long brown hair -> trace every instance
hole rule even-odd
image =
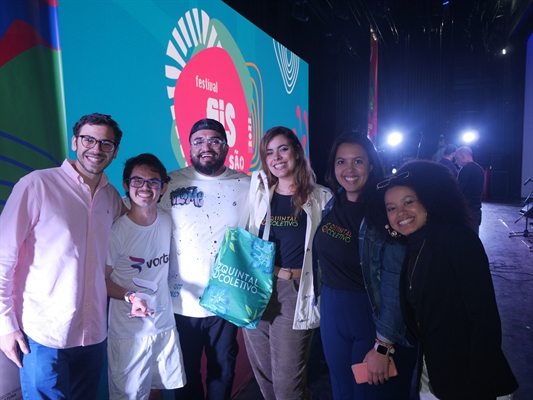
[[[294,173],[296,190],[292,197],[294,215],[298,216],[301,211],[301,207],[308,201],[316,182],[316,177],[307,160],[302,146],[297,136],[293,131],[286,127],[280,126],[276,126],[268,130],[262,138],[259,147],[262,167],[267,176],[269,186],[277,185],[278,179],[271,173],[266,161],[267,157],[267,146],[274,137],[281,135],[287,139],[294,153],[296,165]]]

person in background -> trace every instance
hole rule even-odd
[[[169,286],[177,329],[180,334],[187,385],[174,391],[176,400],[200,400],[205,398],[201,369],[202,355],[204,351],[207,359],[207,399],[230,399],[235,372],[236,359],[239,348],[237,340],[238,327],[199,306],[199,301],[210,279],[214,262],[227,227],[237,227],[242,210],[247,207],[247,197],[250,179],[246,174],[232,170],[224,166],[228,150],[226,131],[221,123],[212,119],[201,119],[192,126],[190,134],[190,154],[191,166],[174,171],[169,174],[171,179],[168,190],[163,194],[159,207],[170,214],[173,221],[169,276]]]
[[[433,154],[432,159],[434,161],[438,161],[443,158],[445,148],[447,144],[445,140],[443,134],[439,135],[439,140],[438,145],[437,152]]]
[[[162,399],[162,389],[172,389],[182,387],[185,383],[179,339],[173,314],[170,293],[167,289],[172,222],[168,214],[157,209],[157,204],[167,189],[169,179],[165,168],[159,159],[151,154],[141,154],[126,161],[123,174],[123,185],[132,208],[113,224],[108,247],[106,274],[107,293],[110,298],[109,315],[108,351],[109,391],[111,399],[151,400]]]
[[[418,371],[420,395],[421,400],[450,399],[494,399],[499,396],[508,395],[517,389],[518,385],[501,348],[502,340],[501,325],[487,256],[480,240],[467,225],[468,210],[456,181],[442,164],[417,160],[406,164],[399,169],[396,176],[378,184],[384,196],[384,204],[391,230],[405,237],[408,243],[408,252],[402,269],[400,285],[401,303],[403,314],[409,327],[420,341]]]
[[[481,201],[484,183],[484,172],[482,167],[473,161],[472,150],[468,147],[464,146],[457,149],[455,156],[457,163],[461,168],[457,177],[460,191],[462,192],[467,201],[468,207],[470,211],[470,221],[469,225],[476,234],[479,234],[479,228],[482,218],[482,213],[481,209],[482,205]]]
[[[289,128],[279,126],[269,129],[261,139],[260,146],[261,164],[267,176],[270,190],[271,223],[270,240],[276,244],[275,266],[272,296],[256,330],[244,329],[244,337],[248,356],[261,391],[266,400],[287,399],[311,399],[311,394],[307,386],[307,365],[313,331],[319,324],[319,307],[313,295],[312,250],[312,238],[320,220],[321,213],[331,196],[329,190],[315,183],[315,176],[305,156],[303,148],[296,135]],[[249,231],[260,236],[265,222],[266,208],[263,191],[259,190],[253,199],[255,208],[250,214],[258,218],[249,222]]]
[[[439,162],[449,168],[452,174],[455,178],[457,178],[458,172],[454,162],[453,162],[456,150],[458,149],[452,144],[448,144],[445,148],[443,157],[441,158]]]
[[[108,115],[94,113],[83,117],[74,125],[71,146],[76,156],[75,160],[65,160],[61,167],[35,171],[23,177],[14,187],[0,217],[0,348],[20,369],[22,394],[25,399],[51,398],[94,399],[97,393],[101,372],[105,362],[107,328],[106,324],[107,296],[105,285],[105,265],[107,245],[112,224],[126,209],[117,190],[110,184],[104,170],[116,158],[123,133],[117,123]]]
[[[340,136],[334,143],[328,159],[326,181],[336,195],[329,201],[314,239],[314,247],[318,262],[316,274],[321,276],[321,337],[325,356],[330,372],[334,399],[409,399],[416,358],[415,340],[408,331],[401,314],[399,294],[399,277],[405,253],[405,245],[388,238],[382,224],[378,223],[378,213],[375,209],[376,185],[384,176],[382,165],[374,146],[366,136],[357,133]],[[368,372],[367,383],[357,385],[350,366],[367,361]],[[398,372],[396,377],[389,377],[389,357],[394,359]]]

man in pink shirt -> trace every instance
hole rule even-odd
[[[73,127],[72,150],[76,152],[76,161],[65,160],[61,167],[34,171],[22,178],[14,187],[0,217],[0,348],[20,369],[22,394],[25,399],[55,398],[84,399],[95,398],[106,353],[106,300],[105,270],[108,239],[113,221],[122,214],[123,206],[120,196],[103,171],[116,158],[122,133],[118,125],[110,116],[96,113],[82,117]]]

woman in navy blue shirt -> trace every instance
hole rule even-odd
[[[329,156],[326,180],[335,195],[328,204],[314,238],[315,251],[318,259],[316,270],[321,282],[321,336],[326,360],[329,366],[334,399],[409,399],[413,372],[416,359],[416,351],[401,314],[399,299],[399,277],[406,247],[388,238],[383,223],[378,226],[378,219],[375,211],[376,184],[383,179],[383,169],[378,155],[372,143],[362,134],[343,135],[337,139]],[[363,362],[367,363],[366,383],[357,384],[350,366]],[[389,357],[394,359],[399,376],[389,376]]]

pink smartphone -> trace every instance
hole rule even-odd
[[[355,379],[358,384],[367,383],[368,381],[367,362],[362,362],[364,363],[360,363],[352,365],[352,369]],[[392,357],[390,357],[389,370],[389,377],[397,376],[398,374],[395,364]]]

